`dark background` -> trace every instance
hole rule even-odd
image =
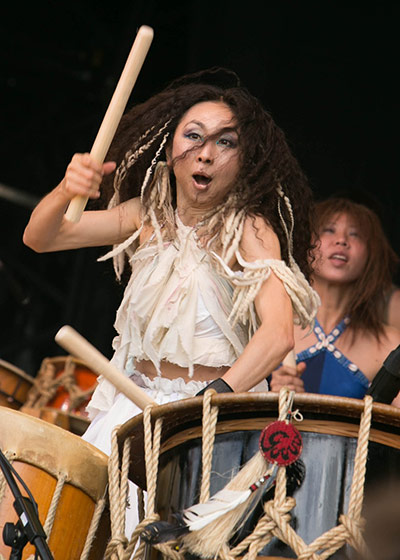
[[[65,354],[54,341],[54,335],[63,324],[71,324],[107,356],[111,355],[114,315],[122,293],[114,281],[111,264],[95,262],[103,250],[91,249],[39,255],[22,245],[22,234],[34,203],[60,181],[73,152],[90,150],[138,29],[143,23],[154,27],[154,40],[128,104],[142,101],[181,74],[219,65],[234,69],[251,92],[259,97],[281,127],[309,178],[317,199],[345,190],[377,209],[392,245],[400,253],[399,211],[400,201],[397,157],[399,114],[397,83],[399,50],[398,46],[399,2],[300,2],[279,0],[254,2],[134,1],[51,1],[28,4],[10,3],[2,8],[0,41],[2,49],[1,100],[0,235],[0,304],[1,322],[0,357],[34,375],[45,357]]]

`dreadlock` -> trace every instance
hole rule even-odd
[[[279,238],[283,258],[289,265],[292,249],[294,258],[307,279],[310,275],[309,254],[311,242],[310,221],[312,209],[312,195],[305,176],[290,149],[284,134],[258,100],[245,88],[241,85],[235,73],[221,68],[217,68],[185,76],[174,81],[162,91],[145,102],[132,107],[122,118],[106,159],[118,162],[116,172],[104,180],[100,202],[104,208],[140,195],[144,211],[144,221],[150,221],[160,237],[160,224],[171,223],[171,208],[176,207],[176,189],[173,173],[170,177],[171,193],[169,202],[160,191],[160,182],[156,176],[157,163],[166,159],[165,149],[172,140],[176,129],[184,114],[195,104],[207,101],[219,101],[225,103],[231,110],[235,118],[239,132],[239,174],[225,202],[205,216],[209,238],[222,249],[222,253],[228,258],[233,255],[239,243],[244,219],[248,216],[262,216],[271,226]],[[285,223],[292,223],[293,215],[297,216],[290,241]],[[282,204],[280,213],[276,210],[282,197],[290,201],[289,205]],[[173,236],[173,228],[168,227],[163,230],[163,235]],[[160,204],[160,196],[167,200],[168,204]]]

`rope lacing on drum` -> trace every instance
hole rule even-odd
[[[308,545],[298,536],[290,525],[290,517],[289,513],[295,505],[295,500],[291,498],[285,498],[286,486],[279,473],[276,486],[275,498],[264,505],[264,514],[257,524],[252,534],[242,541],[239,545],[232,549],[225,543],[217,555],[223,560],[233,560],[240,555],[246,560],[254,560],[258,554],[270,540],[274,536],[289,545],[295,553],[298,560],[320,560],[329,558],[338,550],[347,543],[360,553],[365,560],[372,560],[362,535],[364,521],[361,516],[363,497],[369,434],[372,414],[372,397],[364,397],[364,411],[361,417],[359,433],[350,498],[347,514],[341,515],[339,525],[326,532]],[[247,548],[247,553],[242,555]]]
[[[62,490],[67,479],[67,475],[64,473],[59,473],[57,480],[56,488],[55,488],[50,506],[47,515],[44,527],[43,528],[48,538],[50,536],[54,521]]]
[[[69,396],[68,411],[74,410],[78,408],[93,394],[94,387],[87,390],[82,390],[77,384],[75,373],[76,365],[72,356],[68,356],[66,359],[63,372],[56,376],[56,370],[53,358],[45,358],[42,363],[37,376],[28,394],[25,404],[26,407],[39,408],[46,406],[56,394],[57,390],[62,387],[66,390]]]
[[[50,538],[57,511],[65,483],[69,481],[68,474],[60,472],[57,476],[57,481],[43,528],[48,540]],[[96,504],[89,529],[81,555],[79,560],[87,560],[98,528],[103,511],[107,502],[105,494]],[[4,476],[0,470],[0,505],[3,498],[7,484]],[[17,453],[10,451],[5,451],[4,455],[11,464],[18,459]],[[36,556],[32,554],[25,560],[36,560]],[[5,560],[4,557],[0,553],[0,560]]]
[[[307,545],[290,525],[291,517],[290,513],[296,504],[295,499],[286,495],[286,467],[278,467],[274,498],[263,505],[264,511],[252,533],[232,549],[227,542],[223,543],[215,556],[215,560],[236,560],[239,556],[244,560],[255,560],[259,552],[275,537],[288,545],[295,553],[298,560],[326,560],[347,543],[360,553],[365,560],[372,560],[362,534],[364,523],[361,514],[363,499],[369,436],[372,416],[372,398],[367,395],[364,399],[364,410],[361,416],[348,511],[341,515],[337,526],[329,530]],[[148,505],[146,517],[137,525],[128,546],[122,537],[113,536],[107,549],[111,552],[104,558],[116,560],[128,560],[133,553],[141,533],[145,526],[160,518],[155,511],[155,500],[161,432],[161,420],[157,419],[152,436],[151,429],[151,405],[145,409],[143,417],[145,440],[146,474],[148,493]],[[218,413],[218,407],[211,404],[214,391],[208,389],[203,398],[203,425],[201,502],[208,499],[210,484],[211,463]],[[170,560],[184,560],[185,551],[178,541],[170,541],[166,543],[152,545]],[[284,388],[279,395],[279,418],[285,417],[293,399],[293,393]],[[138,560],[144,558],[144,544],[140,543],[131,559]],[[293,411],[291,416],[300,421],[302,415],[297,411]],[[123,535],[122,523],[118,520],[118,527],[113,529]],[[111,543],[114,539],[120,538],[119,546]],[[114,448],[118,453],[118,445],[114,442]],[[122,465],[121,472],[125,469]],[[120,503],[126,504],[126,500]]]
[[[162,419],[157,419],[152,434],[151,417],[152,404],[145,408],[143,415],[144,433],[144,443],[147,489],[147,512],[144,519],[138,524],[133,532],[129,541],[125,535],[125,511],[127,504],[130,448],[130,437],[124,441],[121,469],[120,467],[119,452],[117,434],[120,426],[115,427],[112,434],[111,451],[109,463],[109,490],[111,521],[111,537],[104,556],[105,560],[127,560],[131,558],[143,558],[145,543],[138,543],[141,534],[145,526],[154,521],[159,520],[159,515],[155,513],[156,484],[157,480],[161,437]]]
[[[210,483],[211,475],[212,459],[218,414],[218,406],[211,406],[211,398],[214,392],[209,390],[204,394],[203,401],[203,414],[202,437],[202,479],[200,497],[200,502],[202,503],[207,501],[210,496]]]

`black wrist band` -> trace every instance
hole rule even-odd
[[[217,378],[217,379],[213,381],[196,394],[196,396],[200,396],[205,394],[204,393],[209,389],[213,389],[218,393],[234,392],[232,388],[221,378]]]

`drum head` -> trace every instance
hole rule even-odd
[[[96,501],[102,497],[108,480],[108,457],[101,451],[78,436],[46,421],[21,412],[4,407],[0,407],[0,448],[4,451],[14,452],[18,459],[28,464],[40,465],[42,469],[56,478],[61,473],[68,473],[68,477],[72,484],[85,492]]]

